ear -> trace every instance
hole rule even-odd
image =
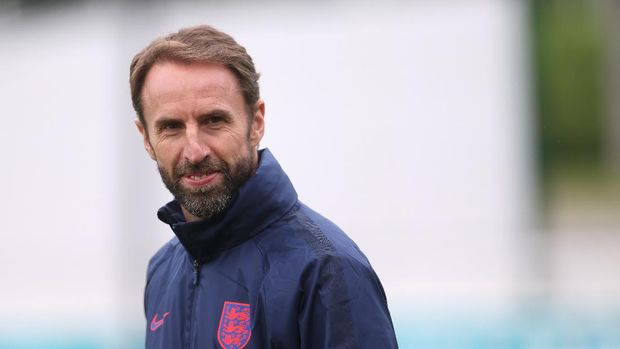
[[[143,138],[143,142],[145,149],[151,158],[151,159],[156,160],[155,154],[152,148],[149,140],[148,133],[145,127],[139,119],[137,118],[134,122]]]
[[[257,147],[261,140],[264,134],[264,122],[265,108],[265,104],[263,100],[258,100],[255,105],[254,111],[254,116],[250,132],[250,142],[253,147]]]

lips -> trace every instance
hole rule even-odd
[[[182,181],[187,185],[194,187],[198,187],[206,185],[213,181],[217,177],[219,173],[217,172],[207,174],[203,173],[187,173],[182,177]]]

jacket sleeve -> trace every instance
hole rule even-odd
[[[299,324],[301,348],[311,349],[342,348],[370,349],[383,348],[398,348],[392,323],[382,285],[370,265],[349,257],[326,255],[313,262],[305,271],[301,302]]]

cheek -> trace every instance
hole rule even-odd
[[[240,138],[239,133],[234,130],[228,129],[221,129],[216,132],[212,132],[205,135],[204,141],[204,145],[208,147],[213,151],[218,152],[228,152],[235,147],[238,142]]]
[[[169,145],[164,146],[161,144],[157,144],[154,150],[156,160],[159,166],[165,169],[171,169],[175,167],[179,152]]]

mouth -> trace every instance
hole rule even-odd
[[[185,174],[182,178],[182,182],[187,185],[191,187],[200,187],[208,184],[214,180],[218,176],[218,172],[214,172],[209,174],[203,173],[191,173]]]

